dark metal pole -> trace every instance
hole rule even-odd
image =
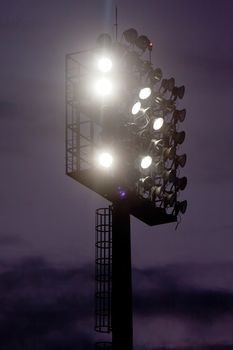
[[[118,36],[118,9],[116,5],[115,10],[115,36],[117,42]]]
[[[122,201],[113,203],[112,212],[112,340],[113,350],[123,349],[128,350],[133,350],[133,335],[132,312],[132,288],[131,265],[131,252],[130,229],[130,216],[128,207],[126,202]]]

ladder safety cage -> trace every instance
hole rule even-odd
[[[111,206],[107,208],[100,208],[96,210],[96,240],[95,247],[96,251],[95,268],[96,288],[95,297],[96,295],[95,320],[95,328],[97,332],[108,333],[112,331],[111,318],[112,287],[112,211]]]

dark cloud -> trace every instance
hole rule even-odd
[[[93,266],[88,265],[76,268],[52,265],[40,258],[29,258],[13,264],[2,263],[0,271],[0,294],[1,298],[0,321],[0,329],[1,349],[6,350],[35,349],[62,350],[85,349],[92,348],[94,343],[94,285]],[[219,319],[223,320],[225,316],[233,316],[233,292],[231,287],[227,288],[227,281],[229,272],[232,268],[232,264],[227,264],[223,266],[203,266],[204,274],[208,279],[208,274],[226,273],[225,289],[220,290],[212,282],[212,288],[203,285],[203,276],[199,276],[199,288],[197,282],[197,272],[200,271],[200,266],[190,265],[183,266],[179,265],[168,266],[144,270],[133,269],[134,291],[134,314],[137,320],[147,317],[157,320],[162,316],[169,320],[182,320],[190,325],[194,324],[203,327],[207,323],[214,322]],[[144,349],[136,339],[135,344],[139,350]],[[204,344],[212,343],[211,339],[207,339]],[[207,346],[202,349],[210,350],[215,349]],[[169,340],[169,326],[166,333]],[[150,345],[146,349],[155,349]],[[226,349],[219,346],[219,350]]]
[[[195,270],[198,271],[200,267],[186,266],[186,268],[178,266],[169,266],[171,267],[142,271],[135,271],[135,284],[140,286],[140,281],[147,280],[147,288],[140,288],[138,293],[137,289],[134,297],[135,311],[142,315],[152,315],[156,317],[163,315],[169,315],[169,317],[183,318],[198,323],[214,322],[220,318],[226,316],[233,316],[233,290],[231,289],[233,280],[232,264],[229,264],[228,269],[231,269],[231,286],[225,283],[225,288],[218,288],[211,286],[192,285],[192,278],[195,274]],[[206,278],[208,279],[207,271],[212,269],[210,265],[206,270]],[[226,268],[222,266],[222,274]]]
[[[151,314],[159,316],[160,315],[166,315],[190,319],[195,322],[208,322],[217,320],[220,317],[227,315],[233,315],[233,294],[226,291],[202,290],[185,288],[181,286],[181,288],[153,292],[151,291],[144,294],[136,295],[135,298],[135,303],[136,311],[143,315],[147,315]]]
[[[215,344],[213,345],[205,345],[201,346],[201,349],[198,345],[198,347],[194,346],[176,347],[169,347],[169,350],[232,350],[232,345],[224,344]],[[167,350],[167,348],[163,347],[155,347],[157,348],[145,349],[140,349],[143,350]]]
[[[50,349],[84,349],[89,348],[93,345],[94,339],[85,332],[93,329],[93,318],[92,320],[94,298],[92,297],[93,291],[92,281],[90,278],[92,275],[88,268],[81,269],[69,268],[71,269],[56,268],[49,265],[41,259],[26,259],[17,265],[5,266],[0,273],[0,291],[1,299],[0,322],[0,329],[1,349]]]

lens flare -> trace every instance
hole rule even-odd
[[[101,166],[105,168],[110,168],[113,162],[113,158],[111,154],[107,152],[105,152],[101,153],[98,157],[98,161]]]
[[[112,92],[112,84],[108,79],[104,79],[104,78],[97,81],[95,87],[97,93],[101,96],[107,96],[111,94]]]

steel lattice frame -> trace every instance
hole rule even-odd
[[[113,202],[118,199],[127,200],[132,214],[147,224],[152,225],[176,221],[181,204],[178,200],[179,191],[185,188],[187,182],[187,178],[178,178],[179,173],[178,166],[184,167],[187,155],[177,155],[178,146],[184,141],[185,135],[184,131],[179,132],[177,128],[178,122],[182,122],[185,117],[185,110],[176,110],[177,99],[182,98],[184,93],[184,87],[176,88],[174,79],[162,79],[162,71],[158,68],[154,69],[150,59],[145,59],[143,53],[136,50],[134,46],[115,42],[110,49],[112,57],[116,57],[117,85],[114,98],[105,101],[95,98],[91,86],[91,82],[94,71],[93,60],[99,49],[98,47],[88,51],[68,54],[66,58],[66,174]],[[108,171],[101,171],[96,165],[95,158],[99,150],[106,148],[112,150],[116,159],[114,168]],[[153,165],[147,169],[140,168],[140,161],[144,155],[150,155],[153,159]],[[140,88],[150,86],[152,93],[148,100],[139,99],[138,95]],[[155,118],[163,118],[164,124],[160,130],[154,130],[153,125]],[[131,111],[133,104],[138,101],[141,105],[140,111],[136,115],[132,115]]]

